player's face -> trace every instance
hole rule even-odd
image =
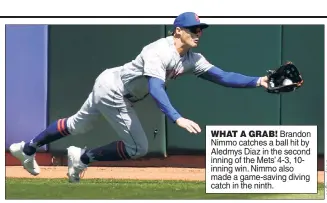
[[[202,35],[202,31],[201,28],[197,27],[193,27],[189,28],[186,28],[182,29],[181,40],[184,44],[192,48],[197,47],[201,36]]]

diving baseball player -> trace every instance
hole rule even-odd
[[[102,115],[115,130],[122,140],[106,144],[100,147],[92,149],[83,149],[73,146],[68,147],[68,176],[70,182],[79,182],[81,173],[91,163],[95,161],[115,161],[140,158],[148,153],[148,140],[132,105],[149,95],[153,98],[162,112],[175,124],[191,133],[197,133],[201,132],[199,125],[193,121],[183,117],[182,113],[177,111],[172,105],[165,91],[165,83],[184,74],[193,74],[198,77],[226,87],[243,88],[267,87],[267,77],[253,77],[231,72],[226,72],[208,62],[203,55],[191,51],[191,48],[197,47],[203,30],[209,26],[205,23],[201,23],[199,18],[194,12],[186,12],[179,15],[174,22],[174,30],[172,36],[159,39],[145,46],[135,59],[121,66],[107,69],[96,78],[92,91],[80,109],[74,115],[56,120],[31,140],[27,142],[14,143],[10,147],[10,153],[20,160],[24,168],[32,175],[38,175],[41,171],[35,159],[35,152],[39,147],[68,136],[81,134],[91,129],[94,122]]]

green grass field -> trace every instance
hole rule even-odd
[[[78,184],[69,184],[66,179],[33,179],[11,178],[6,178],[6,199],[324,199],[324,185],[322,184],[318,185],[318,194],[205,194],[205,182],[161,181],[111,180],[98,179],[88,180],[84,179]]]

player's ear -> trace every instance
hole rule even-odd
[[[181,35],[182,29],[180,27],[176,27],[174,32],[176,33],[174,34]]]

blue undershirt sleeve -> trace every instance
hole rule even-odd
[[[181,116],[173,107],[164,88],[165,87],[164,82],[164,81],[158,78],[154,77],[148,77],[148,81],[149,93],[153,98],[162,112],[171,120],[175,123],[177,119],[181,117]]]
[[[226,87],[241,88],[252,88],[257,87],[257,82],[260,77],[254,77],[243,75],[239,73],[230,72],[226,72],[219,68],[214,66],[207,71],[200,75],[198,76],[201,78],[209,81]]]

